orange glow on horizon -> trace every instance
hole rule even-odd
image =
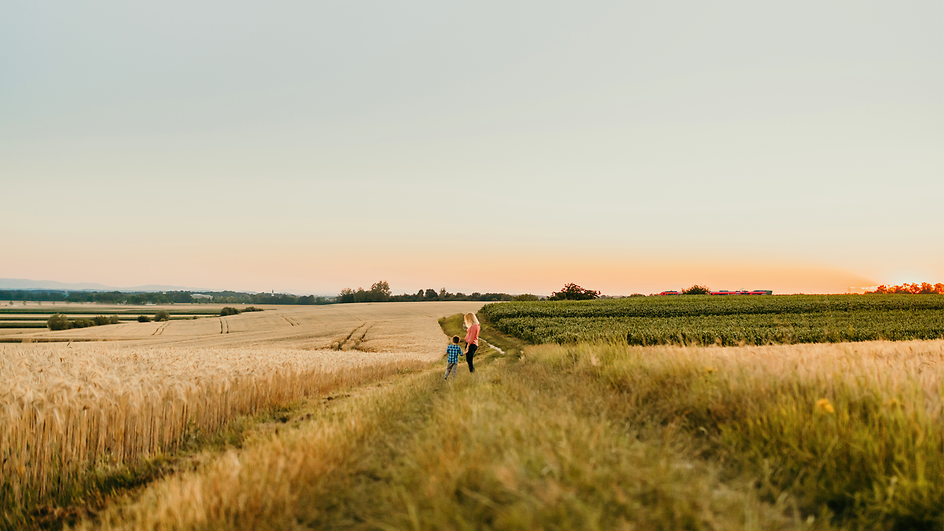
[[[769,262],[683,256],[658,259],[642,259],[615,255],[593,258],[590,252],[576,252],[566,257],[550,252],[492,250],[484,246],[471,256],[448,243],[440,247],[378,250],[348,245],[335,248],[298,249],[283,253],[247,252],[237,248],[193,249],[186,253],[150,254],[144,264],[136,253],[94,255],[75,263],[64,275],[54,259],[43,263],[45,270],[15,262],[21,257],[13,254],[4,277],[67,282],[96,282],[117,288],[155,284],[214,290],[273,291],[334,295],[343,288],[369,287],[374,281],[387,280],[394,293],[414,293],[420,289],[446,289],[451,292],[493,292],[549,294],[569,282],[610,295],[648,294],[687,288],[697,283],[715,289],[769,289],[777,293],[847,293],[851,286],[878,286],[878,281],[850,271],[807,263]]]

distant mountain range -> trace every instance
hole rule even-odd
[[[41,280],[37,281],[25,279],[16,279],[0,278],[0,289],[15,290],[58,290],[87,291],[106,291],[139,292],[186,291],[192,292],[213,291],[221,291],[202,288],[197,288],[177,286],[157,285],[149,285],[133,287],[115,287],[94,283],[65,283],[48,280]]]

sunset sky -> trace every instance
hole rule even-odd
[[[94,282],[116,287],[161,284],[203,288],[329,294],[386,279],[396,294],[424,288],[547,294],[569,281],[616,296],[706,284],[715,289],[771,289],[779,293],[843,293],[850,287],[944,279],[944,2],[934,1],[638,2],[598,2],[4,2],[0,14],[0,278]]]

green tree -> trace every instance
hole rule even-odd
[[[682,294],[687,295],[705,295],[710,294],[711,289],[706,286],[700,285],[694,285],[687,289],[682,291]]]
[[[354,302],[360,303],[361,302],[368,302],[368,292],[361,287],[358,287],[354,294]]]
[[[375,283],[371,286],[369,299],[372,301],[379,302],[388,300],[391,295],[391,290],[388,282],[384,280]]]
[[[49,330],[66,330],[71,328],[72,324],[67,317],[61,314],[55,314],[50,316],[47,320],[47,326]]]
[[[549,300],[590,300],[599,298],[600,294],[600,291],[585,289],[573,283],[568,283],[558,292],[553,292]]]
[[[154,321],[169,321],[170,319],[170,315],[168,311],[164,310],[160,310],[155,314],[154,318]]]
[[[337,298],[337,303],[351,303],[355,302],[354,299],[354,291],[350,288],[343,288]]]

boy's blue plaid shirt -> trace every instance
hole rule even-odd
[[[450,344],[447,348],[447,355],[448,353],[447,363],[458,363],[458,357],[461,353],[461,350],[459,346],[455,344]]]

